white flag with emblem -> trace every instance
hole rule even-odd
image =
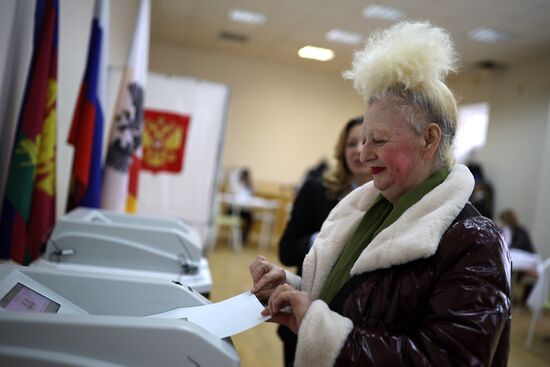
[[[126,64],[122,76],[114,112],[114,117],[112,122],[105,165],[101,201],[102,208],[123,212],[135,212],[137,208],[137,182],[141,157],[141,146],[143,127],[143,115],[145,90],[148,67],[150,17],[150,0],[141,0],[137,18]]]

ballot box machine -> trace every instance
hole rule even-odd
[[[212,283],[208,260],[202,256],[202,245],[198,234],[189,226],[179,219],[159,218],[126,214],[88,208],[76,208],[59,219],[49,239],[43,256],[31,265],[34,266],[73,271],[127,275],[178,281],[191,287],[203,294],[207,294],[211,291]]]
[[[5,366],[217,366],[239,366],[239,357],[229,338],[221,339],[199,326],[185,320],[175,319],[149,318],[145,317],[176,308],[200,306],[210,302],[191,288],[163,280],[147,279],[117,275],[93,274],[2,264],[0,270],[0,365]]]

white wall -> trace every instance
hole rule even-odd
[[[354,92],[350,83],[346,82],[337,74],[323,74],[303,68],[225,54],[178,48],[167,44],[152,43],[150,69],[160,72],[194,76],[227,84],[232,88],[223,166],[244,165],[250,167],[254,179],[258,179],[293,184],[300,180],[306,168],[316,163],[322,157],[332,157],[337,135],[347,120],[363,113],[364,106],[362,101]]]
[[[550,101],[549,106],[547,121],[545,141],[540,176],[535,214],[533,228],[533,232],[535,243],[541,254],[545,257],[550,257],[550,227],[548,223],[550,216],[550,131]]]
[[[545,156],[545,151],[550,143],[548,136],[548,115],[550,91],[550,54],[530,60],[526,60],[502,70],[490,71],[483,70],[464,72],[451,83],[464,103],[488,101],[491,109],[486,147],[479,154],[479,159],[483,163],[485,174],[493,184],[495,191],[495,213],[498,214],[502,209],[511,208],[516,211],[521,222],[528,226],[539,252],[550,257],[550,237],[541,230],[546,226],[534,225],[539,219],[536,213],[549,212],[538,208],[548,208],[550,204],[548,200],[541,196],[550,186],[550,178],[546,172],[549,161]]]
[[[353,91],[350,83],[343,81],[339,75],[327,75],[301,68],[216,53],[207,53],[152,42],[150,56],[150,70],[200,78],[228,84],[231,89],[231,93],[225,150],[223,155],[224,165],[245,165],[250,167],[255,179],[293,184],[299,181],[305,170],[323,157],[332,157],[334,144],[338,133],[347,120],[363,112],[363,103]],[[74,107],[84,70],[94,0],[60,0],[59,42],[57,168],[57,212],[60,216],[65,210],[73,150],[66,142]],[[109,61],[111,65],[124,65],[137,10],[137,0],[111,1],[111,19]],[[104,132],[108,134],[111,116],[107,116]]]
[[[234,56],[180,48],[172,45],[153,43],[150,66],[158,72],[184,74],[224,82],[232,87],[232,96],[224,161],[225,166],[240,164],[250,166],[256,178],[288,183],[296,182],[306,166],[322,155],[330,156],[337,132],[347,118],[362,111],[363,105],[350,86],[337,75],[321,74],[303,69]],[[506,208],[513,208],[530,231],[537,247],[543,255],[550,256],[550,237],[544,231],[547,225],[535,225],[539,213],[548,213],[549,201],[542,196],[550,185],[550,178],[544,169],[549,163],[550,159],[545,159],[545,146],[550,145],[547,135],[550,86],[550,55],[511,65],[506,70],[488,71],[464,71],[450,82],[461,104],[488,101],[491,109],[487,144],[477,155],[484,166],[486,176],[492,181],[495,191],[495,214]]]
[[[152,41],[149,68],[157,72],[191,76],[228,84],[232,90],[224,158],[224,165],[248,165],[252,170],[254,178],[285,183],[296,183],[306,167],[314,163],[322,156],[331,156],[337,132],[349,117],[362,113],[363,103],[354,93],[350,84],[342,80],[339,75],[324,74],[302,68],[235,56],[181,48]],[[491,104],[490,122],[487,145],[479,154],[488,177],[495,187],[497,214],[502,208],[511,207],[518,212],[520,219],[532,233],[536,246],[543,255],[550,256],[550,229],[546,222],[550,211],[550,195],[547,190],[550,185],[550,132],[549,109],[550,85],[550,54],[510,66],[504,70],[494,72],[478,71],[461,73],[452,83],[462,103],[487,101]],[[64,212],[70,168],[72,161],[72,148],[66,144],[67,134],[84,67],[93,7],[93,0],[60,1],[58,127],[58,215]],[[136,0],[118,0],[111,3],[111,27],[110,64],[122,65],[125,59],[137,9]],[[13,3],[0,2],[0,13],[4,18]],[[0,41],[5,41],[6,35],[2,32]]]

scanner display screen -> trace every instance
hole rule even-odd
[[[17,283],[0,301],[0,306],[7,310],[28,312],[51,313],[57,313],[61,305],[43,295],[20,283]]]

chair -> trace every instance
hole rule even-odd
[[[243,240],[242,235],[243,219],[241,218],[239,209],[231,205],[229,199],[232,195],[225,193],[221,193],[214,198],[214,204],[217,209],[217,213],[215,221],[215,237],[218,237],[220,227],[221,228],[226,228],[231,232],[227,237],[227,243],[232,247],[234,251],[240,252],[243,248]],[[228,207],[232,210],[227,210]]]
[[[259,243],[259,247],[263,250],[267,250],[271,242],[273,228],[275,224],[275,214],[272,210],[268,210],[257,214],[256,219],[260,221],[261,225]]]
[[[512,290],[511,299],[513,305],[526,303],[525,296],[527,289],[532,289],[539,277],[539,272],[544,261],[540,255],[517,249],[510,249],[510,253],[512,262]]]
[[[527,304],[533,313],[526,341],[525,348],[530,348],[537,323],[544,309],[550,309],[549,293],[550,283],[550,258],[546,258],[538,270],[539,277],[527,300]]]
[[[219,228],[224,227],[228,227],[230,231],[230,236],[227,236],[228,244],[232,246],[234,250],[238,252],[242,251],[243,247],[242,234],[242,220],[240,216],[227,214],[219,214],[216,220],[216,223]]]

